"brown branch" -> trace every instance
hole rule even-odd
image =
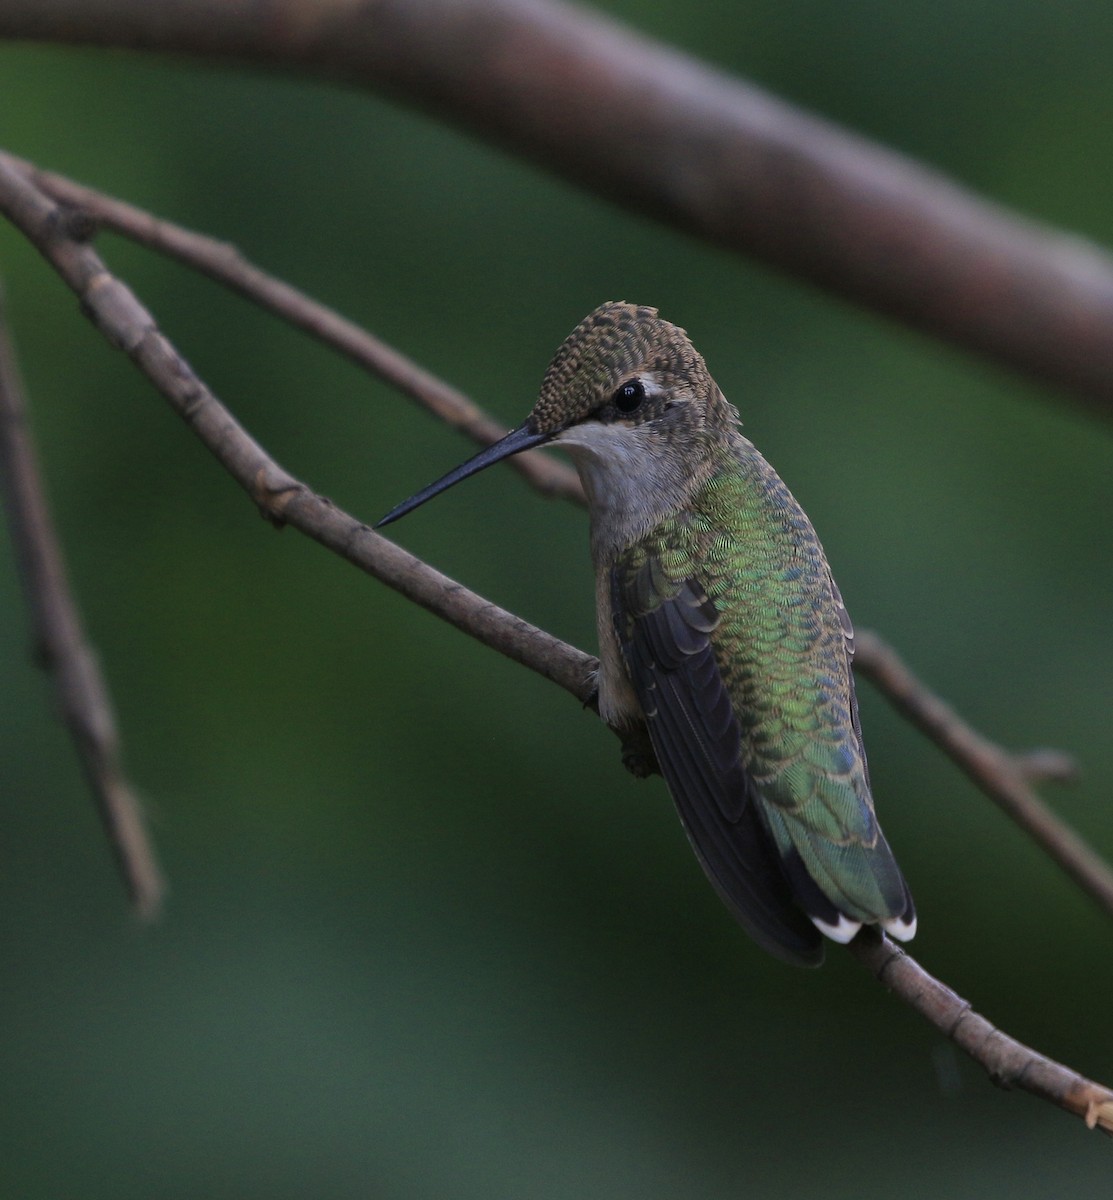
[[[39,189],[64,206],[88,215],[93,222],[202,272],[345,355],[430,411],[433,415],[482,445],[489,445],[508,432],[465,395],[351,321],[247,261],[234,246],[164,220],[134,206],[0,151],[0,160],[25,173]],[[546,495],[582,500],[583,493],[574,470],[536,450],[517,456],[510,462],[534,488]]]
[[[380,0],[371,6],[343,0],[258,0],[250,6],[183,0],[0,0],[0,35],[248,61],[369,87],[434,112],[615,201],[736,251],[743,252],[911,325],[1072,390],[1104,415],[1113,412],[1113,262],[1102,250],[986,203],[941,175],[595,14],[550,0]]]
[[[583,701],[589,698],[595,660],[491,604],[406,553],[314,493],[275,463],[219,402],[157,328],[153,318],[128,289],[109,273],[98,253],[75,237],[59,208],[10,165],[0,162],[0,208],[33,242],[81,300],[82,306],[109,340],[127,354],[273,522],[288,523],[488,645],[560,685]],[[1084,1119],[1091,1128],[1113,1131],[1113,1092],[1014,1042],[971,1013],[970,1006],[883,938],[858,937],[851,950],[894,993],[928,1017],[999,1082],[1018,1085]]]
[[[1007,1089],[1020,1088],[1083,1119],[1089,1128],[1113,1135],[1113,1091],[1093,1082],[1013,1039],[974,1011],[969,1003],[923,969],[909,954],[874,929],[865,929],[849,946],[850,953],[888,989],[912,1007],[986,1070],[993,1082]]]
[[[1073,772],[1073,764],[1064,756],[1043,751],[1037,756],[1013,756],[966,724],[955,711],[914,676],[895,651],[873,632],[862,631],[857,640],[855,664],[911,722],[942,749],[1007,815],[1029,833],[1076,883],[1096,901],[1108,915],[1113,915],[1113,870],[1041,801],[1028,782],[1035,768],[1060,779]]]
[[[27,423],[23,391],[0,296],[0,484],[31,621],[37,657],[52,678],[61,717],[70,734],[137,914],[144,919],[153,919],[159,910],[165,888],[139,803],[123,772],[112,702],[95,653],[86,640],[42,484],[31,433]]]

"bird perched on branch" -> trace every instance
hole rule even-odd
[[[789,961],[812,965],[822,960],[822,935],[846,943],[864,925],[877,925],[905,941],[917,927],[913,900],[875,816],[851,672],[853,630],[813,525],[772,467],[738,429],[738,413],[724,397],[686,333],[650,308],[615,301],[588,314],[556,351],[530,416],[507,436],[387,514],[379,525],[396,520],[455,483],[519,451],[551,443],[568,450],[583,483],[590,514],[599,638],[598,698],[601,717],[620,731],[643,722],[693,848],[712,883],[743,926],[764,948]]]

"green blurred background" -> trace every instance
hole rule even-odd
[[[11,553],[0,556],[2,641],[0,1089],[4,1127],[0,1193],[10,1197],[412,1198],[1034,1196],[1103,1192],[1113,1174],[1110,1144],[1050,1107],[1001,1092],[837,949],[822,972],[795,971],[767,958],[736,928],[697,869],[660,780],[638,784],[622,771],[616,741],[563,694],[427,616],[292,532],[274,533],[126,361],[104,344],[35,254],[0,228],[0,262],[54,505],[87,621],[116,695],[131,774],[146,798],[172,891],[160,925],[135,928],[45,681],[33,668]],[[527,410],[552,351],[580,316],[605,298],[650,302],[689,330],[759,443],[814,518],[857,624],[877,628],[981,730],[1010,746],[1056,745],[1084,762],[1080,786],[1047,790],[1059,811],[1104,853],[1113,856],[1111,432],[1041,388],[598,201],[377,97],[242,72],[117,54],[2,47],[5,147],[240,246],[250,257],[359,320],[515,424]],[[614,14],[941,169],[1015,209],[1113,245],[1113,17],[1105,0],[1072,5],[709,0],[611,1]],[[1110,924],[964,777],[862,685],[863,716],[881,814],[920,904],[919,958],[1017,1038],[1112,1083]],[[196,368],[282,464],[368,521],[472,450],[375,380],[194,275],[108,237],[101,245]],[[395,529],[398,540],[474,589],[581,646],[594,647],[584,515],[536,497],[506,470],[478,478]]]

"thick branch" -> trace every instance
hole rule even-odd
[[[32,622],[33,636],[40,661],[53,679],[59,709],[92,790],[136,912],[144,919],[153,919],[160,907],[164,886],[139,803],[122,769],[113,705],[95,653],[86,640],[43,488],[31,433],[26,421],[23,393],[4,314],[0,306],[0,478],[11,535]]]
[[[781,102],[768,94],[591,13],[549,0],[382,0],[372,5],[345,0],[259,0],[248,6],[193,0],[0,0],[0,35],[232,58],[364,85],[427,108],[614,200],[729,248],[744,252],[904,322],[1071,389],[1105,414],[1113,413],[1113,261],[1097,248],[1019,218],[961,189],[945,177]]]

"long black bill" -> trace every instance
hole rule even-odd
[[[423,489],[391,510],[377,523],[376,528],[380,528],[401,518],[432,498],[466,478],[508,457],[547,442],[553,436],[548,433],[534,433],[528,428],[528,424],[523,424],[452,471],[436,482]]]

